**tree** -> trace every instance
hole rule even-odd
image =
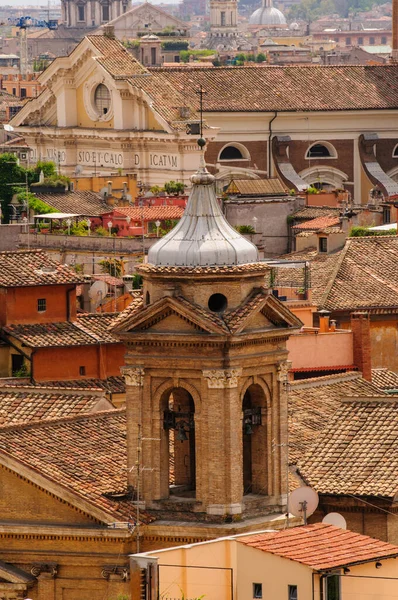
[[[173,180],[170,181],[165,183],[164,186],[164,190],[167,194],[172,195],[178,195],[183,193],[185,188],[184,184],[180,182],[176,182]]]
[[[106,273],[110,275],[118,278],[122,275],[123,271],[123,261],[115,258],[110,257],[98,262],[101,267],[101,272]]]
[[[9,222],[10,212],[9,206],[13,196],[17,189],[15,188],[21,188],[21,184],[25,183],[26,170],[19,166],[17,158],[12,153],[5,153],[0,155],[0,198],[1,206],[4,222]]]
[[[258,53],[256,57],[256,61],[257,63],[261,63],[266,61],[266,57],[264,53]]]

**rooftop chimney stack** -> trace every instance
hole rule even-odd
[[[353,360],[355,365],[362,373],[363,378],[369,381],[372,379],[371,364],[371,348],[370,325],[370,321],[369,314],[365,312],[355,312],[351,314],[351,328],[353,335]]]
[[[392,0],[392,59],[394,62],[398,60],[398,0]]]

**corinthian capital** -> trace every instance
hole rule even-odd
[[[122,367],[121,372],[124,377],[127,386],[138,387],[143,386],[144,380],[144,369],[140,367]]]
[[[278,364],[277,371],[277,380],[280,382],[287,382],[288,380],[288,372],[292,366],[292,362],[290,361],[283,361]]]
[[[225,370],[206,370],[202,371],[203,377],[207,380],[208,388],[213,389],[234,388],[238,386],[238,378],[241,374],[242,370],[240,369],[227,369]]]

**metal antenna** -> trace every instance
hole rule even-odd
[[[196,92],[199,96],[200,102],[200,106],[199,110],[200,114],[200,138],[203,138],[203,95],[207,93],[206,92],[201,85],[200,87]]]

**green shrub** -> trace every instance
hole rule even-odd
[[[307,194],[319,194],[320,192],[320,190],[312,186],[309,186],[306,191]]]
[[[108,230],[105,228],[101,226],[100,226],[96,228],[94,234],[100,236],[108,236],[109,234]]]
[[[350,229],[349,237],[356,237],[379,236],[383,236],[396,235],[398,231],[394,228],[386,230],[370,230],[369,227],[361,226],[355,226]]]
[[[256,233],[255,228],[251,225],[238,225],[234,227],[239,233],[244,234],[252,234]]]

